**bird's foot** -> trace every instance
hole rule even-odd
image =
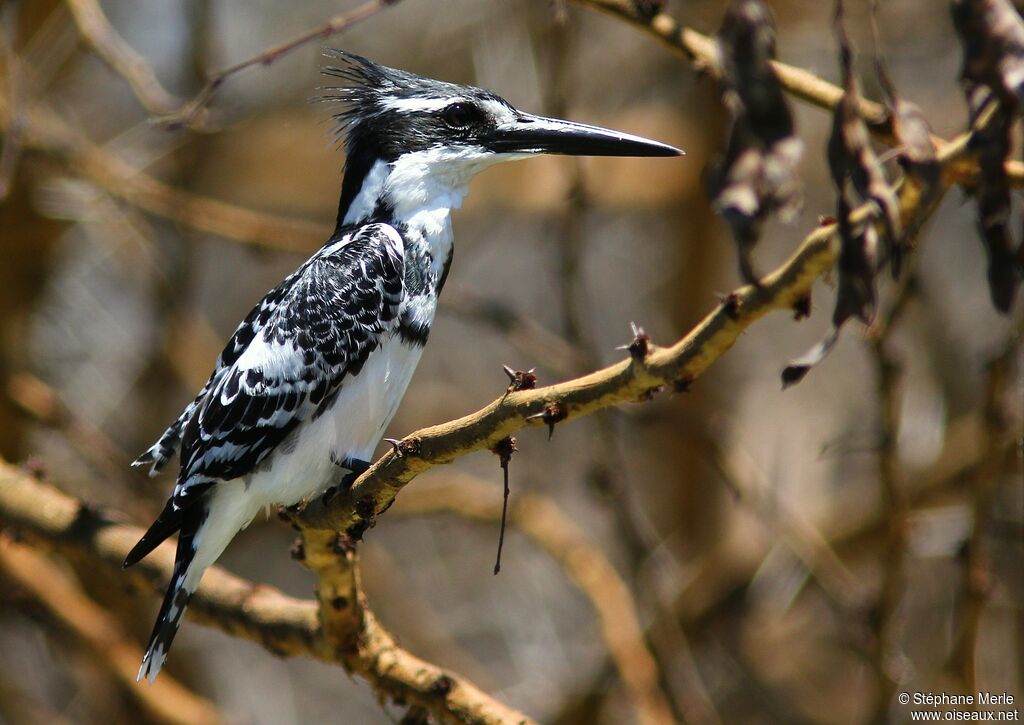
[[[342,477],[338,485],[339,491],[344,492],[350,490],[355,481],[371,466],[371,462],[351,457],[347,457],[341,461],[336,463],[340,468],[347,469],[349,472]]]

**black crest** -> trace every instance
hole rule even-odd
[[[483,101],[497,101],[512,112],[511,107],[497,95],[479,88],[426,78],[409,72],[380,65],[366,58],[340,50],[328,50],[325,55],[340,63],[324,67],[323,74],[342,80],[341,85],[324,87],[318,100],[340,104],[340,108],[332,114],[337,122],[335,134],[339,140],[343,138],[346,155],[344,180],[338,214],[338,227],[340,231],[347,210],[361,188],[364,179],[377,161],[392,162],[403,154],[445,145],[477,143],[480,137],[494,126],[494,121],[483,108]],[[437,104],[403,106],[400,102],[419,99],[436,100]]]

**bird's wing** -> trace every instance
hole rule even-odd
[[[179,416],[165,431],[155,443],[130,465],[137,467],[151,464],[149,475],[154,477],[162,470],[177,451],[185,425],[213,387],[217,385],[224,372],[232,366],[273,317],[296,277],[305,272],[305,264],[267,294],[248,314],[236,329],[220,354],[210,378],[192,401],[187,405]]]
[[[383,223],[362,226],[329,244],[264,299],[254,312],[262,324],[250,325],[254,334],[233,337],[232,361],[211,379],[209,389],[198,402],[182,430],[181,471],[173,498],[178,505],[216,481],[236,478],[252,471],[299,423],[310,418],[330,397],[346,375],[357,374],[366,359],[395,328],[403,293],[403,241],[397,230]]]

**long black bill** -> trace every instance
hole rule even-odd
[[[515,121],[498,126],[485,143],[491,150],[501,153],[544,153],[587,156],[663,157],[684,155],[683,151],[671,146],[630,134],[589,125],[525,114],[521,114]]]

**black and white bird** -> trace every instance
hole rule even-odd
[[[682,153],[673,147],[628,134],[524,113],[493,93],[478,88],[433,80],[382,66],[350,53],[332,52],[339,64],[324,71],[344,84],[329,89],[325,99],[340,102],[339,132],[345,135],[346,162],[335,231],[323,247],[261,300],[238,326],[220,356],[208,382],[160,438],[133,465],[151,465],[151,476],[161,471],[180,447],[180,470],[173,493],[155,522],[125,559],[125,567],[140,560],[178,531],[176,564],[138,675],[153,681],[161,669],[190,598],[205,571],[258,512],[275,504],[291,505],[335,485],[348,485],[366,468],[409,383],[426,342],[454,252],[450,212],[460,206],[472,176],[497,163],[543,153],[584,155],[673,156]]]

